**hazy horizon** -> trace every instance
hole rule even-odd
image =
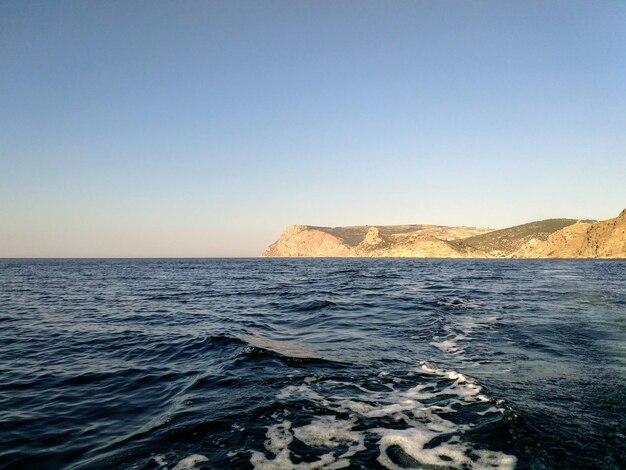
[[[408,2],[162,2],[50,3],[6,1],[0,7],[0,257],[257,257],[289,223],[323,226],[418,224],[459,225],[501,228],[547,218],[606,219],[617,216],[626,206],[626,4],[610,0],[599,2],[490,1]]]

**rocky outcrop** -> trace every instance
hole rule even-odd
[[[351,249],[343,243],[341,239],[329,233],[310,227],[302,225],[290,225],[284,231],[280,238],[266,249],[262,255],[265,257],[340,257],[351,256]]]
[[[530,240],[513,254],[512,257],[517,258],[572,258],[579,257],[578,253],[580,245],[585,235],[592,224],[579,221],[576,223],[559,230],[549,235],[546,240],[542,240],[535,238]]]
[[[626,258],[626,209],[616,218],[594,224],[588,229],[580,246],[576,253],[576,257],[606,258]]]
[[[358,247],[362,249],[369,249],[377,247],[386,242],[383,239],[380,235],[379,229],[376,227],[370,227],[363,240]]]
[[[265,250],[262,256],[267,257],[471,257],[485,257],[485,254],[476,250],[458,250],[450,245],[450,240],[488,232],[493,229],[469,227],[449,227],[430,225],[373,226],[339,227],[321,227],[298,225],[292,225],[287,227],[278,240]]]
[[[580,222],[557,231],[550,235],[547,240],[528,244],[512,255],[521,258],[626,258],[626,209],[616,218],[594,223],[586,223]]]
[[[512,257],[518,252],[529,250],[547,240],[553,233],[579,222],[575,219],[548,219],[528,223],[494,231],[484,234],[474,236],[452,242],[455,247],[459,249],[468,249],[472,248],[486,253],[493,257]]]
[[[499,230],[470,227],[450,227],[429,225],[327,227],[296,225],[288,226],[277,241],[265,250],[262,256],[271,257],[429,257],[452,258],[489,258],[493,257],[526,258],[626,258],[626,208],[618,217],[604,221],[565,219],[550,219]]]

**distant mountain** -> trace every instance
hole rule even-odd
[[[522,258],[626,258],[626,208],[618,217],[605,221],[566,219],[551,219],[533,222],[500,230],[486,228],[427,225],[325,227],[302,225],[289,225],[277,241],[268,247],[263,253],[263,257],[429,257],[452,258],[490,258],[499,257]]]

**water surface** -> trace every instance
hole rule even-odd
[[[0,260],[0,468],[412,468],[625,468],[626,460],[626,261],[355,259],[214,259],[206,260]]]

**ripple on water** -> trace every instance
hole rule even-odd
[[[480,468],[580,468],[626,468],[625,326],[626,271],[624,262],[489,260],[265,260],[0,260],[0,468],[274,468],[288,465],[297,468],[383,467]]]

